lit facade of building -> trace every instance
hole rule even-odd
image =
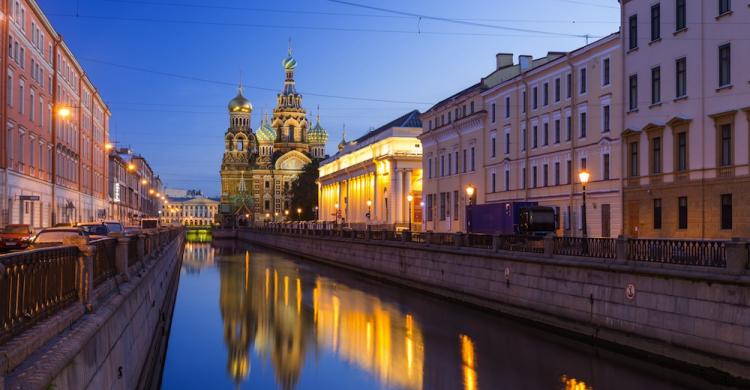
[[[589,236],[602,237],[615,237],[621,233],[622,196],[620,179],[621,97],[620,39],[617,33],[568,53],[551,53],[540,62],[528,68],[523,67],[518,75],[482,92],[488,112],[485,119],[483,164],[484,170],[483,186],[476,188],[487,203],[529,201],[555,208],[557,216],[557,235],[581,236],[585,225]],[[585,170],[591,174],[587,185],[586,224],[582,221],[583,195],[578,173]]]
[[[168,197],[168,202],[163,206],[162,215],[162,222],[166,224],[180,224],[184,226],[212,226],[219,211],[219,206],[220,202],[216,199],[207,198],[202,196],[195,196],[197,197],[179,198]]]
[[[269,215],[273,218],[283,218],[284,212],[290,209],[291,198],[288,192],[291,184],[302,171],[305,165],[324,157],[324,151],[328,136],[318,117],[315,125],[311,127],[307,119],[307,112],[302,106],[302,96],[296,91],[294,75],[297,63],[290,53],[282,63],[286,77],[282,92],[278,94],[276,106],[271,119],[264,118],[256,132],[251,127],[252,104],[243,96],[241,88],[229,104],[230,126],[225,134],[225,151],[221,168],[221,182],[222,224],[228,224],[237,219],[260,220]]]
[[[321,162],[319,178],[319,220],[337,222],[362,227],[369,225],[390,229],[408,229],[411,208],[412,229],[421,228],[422,220],[422,211],[420,205],[422,201],[422,146],[417,136],[421,133],[420,113],[415,110],[351,142],[342,141],[337,154]],[[413,198],[410,206],[408,198],[410,194]]]
[[[109,207],[107,218],[129,224],[138,224],[141,218],[158,216],[164,202],[164,189],[160,179],[153,171],[145,158],[139,155],[134,155],[129,149],[122,149],[117,151],[112,151],[109,156]]]
[[[3,90],[3,119],[6,133],[0,139],[0,159],[3,214],[0,218],[0,225],[10,223],[26,223],[38,228],[61,222],[81,222],[104,218],[107,212],[107,153],[109,110],[75,58],[33,0],[20,0],[2,2],[6,25],[2,57],[6,86]],[[65,108],[65,115],[52,115],[61,108]]]
[[[750,209],[743,198],[750,190],[750,172],[748,142],[750,130],[750,67],[750,29],[745,28],[750,22],[750,14],[744,1],[685,1],[655,2],[632,0],[622,2],[621,13],[624,72],[625,132],[623,150],[625,157],[624,205],[625,234],[636,237],[686,238],[725,238],[750,236]]]

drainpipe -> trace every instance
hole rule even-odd
[[[524,110],[524,122],[526,127],[525,132],[522,132],[524,138],[521,144],[524,148],[524,169],[525,175],[522,176],[524,193],[524,200],[528,202],[529,194],[529,189],[528,178],[530,173],[529,150],[530,146],[528,141],[529,137],[530,123],[530,114],[529,116],[530,107],[526,104],[529,100],[530,91],[528,82],[526,78],[526,71],[522,70],[521,81],[523,85],[526,96],[524,101],[522,92],[521,97],[521,104]]]
[[[576,207],[574,207],[575,193],[576,186],[575,181],[576,175],[572,172],[575,168],[576,158],[575,149],[577,145],[575,130],[577,127],[577,94],[576,90],[577,80],[577,76],[570,53],[568,53],[566,62],[570,70],[571,78],[570,89],[571,101],[570,110],[571,114],[570,139],[570,150],[571,172],[568,172],[570,183],[570,196],[569,203],[570,207],[569,220],[569,224],[571,232],[571,236],[575,237],[576,235],[575,219],[573,217]]]
[[[700,49],[701,67],[699,71],[701,76],[700,78],[699,76],[701,92],[700,96],[701,100],[701,113],[700,117],[701,125],[701,139],[706,140],[706,125],[705,127],[706,109],[705,104],[706,100],[705,89],[703,77],[705,67],[704,42],[704,31],[705,27],[703,22],[704,18],[704,14],[703,7],[700,7],[700,16],[701,20],[700,27]],[[701,239],[705,239],[705,230],[706,214],[705,210],[706,206],[705,193],[705,169],[701,169],[701,211],[702,215],[701,222]],[[706,158],[705,153],[706,149],[704,146],[701,150],[703,163],[704,168],[706,165]]]
[[[10,211],[8,201],[9,193],[8,176],[8,163],[9,159],[7,153],[7,147],[6,143],[8,129],[7,124],[7,103],[2,105],[2,117],[4,133],[0,138],[0,147],[4,157],[0,163],[4,173],[3,192],[3,198],[0,203],[5,214],[0,221],[0,225],[4,225],[10,222]],[[10,19],[8,13],[8,6],[9,2],[2,2],[2,11],[4,16],[3,31],[3,47],[8,48],[9,32],[9,25]],[[8,53],[6,53],[0,63],[3,67],[3,81],[8,79]],[[4,88],[2,92],[3,102],[7,102],[7,92],[8,88]]]
[[[620,210],[621,216],[620,227],[621,235],[625,236],[627,233],[625,229],[625,223],[627,216],[625,210],[626,209],[625,190],[626,177],[628,170],[628,163],[627,144],[622,134],[626,129],[626,122],[627,110],[623,107],[626,107],[626,90],[628,87],[626,83],[627,77],[625,40],[623,28],[625,19],[624,4],[620,5],[620,29],[619,34],[621,57],[620,63],[621,69],[620,74],[621,82],[620,86],[621,98],[621,104],[623,108],[620,111],[620,120],[621,124],[620,131],[620,147],[621,151],[620,160],[620,186],[619,186],[621,205]]]
[[[49,226],[54,226],[57,221],[56,208],[56,196],[57,174],[57,119],[55,113],[55,109],[57,105],[58,101],[57,87],[58,83],[58,76],[57,67],[58,69],[57,54],[61,38],[59,34],[55,37],[52,56],[53,58],[53,74],[52,97],[52,114],[51,123],[52,129],[51,133],[52,141],[52,159],[51,164],[52,168],[51,177],[51,190],[50,217],[51,221]]]

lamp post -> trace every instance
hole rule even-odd
[[[318,221],[319,219],[319,210],[318,206],[315,206],[314,205],[313,210],[315,214],[315,220]]]
[[[473,197],[475,193],[475,187],[471,184],[466,187],[465,191],[467,196],[466,203],[465,220],[466,232],[468,233],[470,230],[470,226],[469,209],[474,203]]]
[[[372,201],[368,199],[366,202],[367,206],[367,212],[366,217],[368,222],[368,226],[371,219],[371,211]]]
[[[585,169],[579,172],[579,179],[582,185],[582,209],[581,213],[582,217],[582,236],[587,238],[587,229],[586,206],[586,186],[590,179],[590,173]]]
[[[339,208],[340,206],[337,202],[334,206],[335,210],[335,224],[338,225],[339,213]]]
[[[410,193],[407,197],[408,205],[409,206],[408,209],[409,219],[408,217],[409,225],[409,232],[413,231],[412,230],[412,203],[414,199],[413,195],[411,194]]]
[[[302,221],[301,220],[301,216],[302,210],[301,208],[297,208],[298,218],[298,220]]]

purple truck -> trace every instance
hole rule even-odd
[[[494,234],[510,234],[540,236],[544,236],[550,233],[554,234],[556,227],[556,220],[555,209],[551,207],[539,206],[537,202],[503,202],[468,206],[466,210],[467,220],[467,232],[471,233]]]

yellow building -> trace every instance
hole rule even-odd
[[[344,223],[352,227],[363,228],[368,225],[388,229],[407,229],[410,219],[415,230],[421,228],[422,220],[422,150],[421,143],[417,137],[421,132],[420,112],[414,110],[373,131],[354,141],[348,142],[342,140],[337,154],[321,162],[319,185],[319,220]]]

